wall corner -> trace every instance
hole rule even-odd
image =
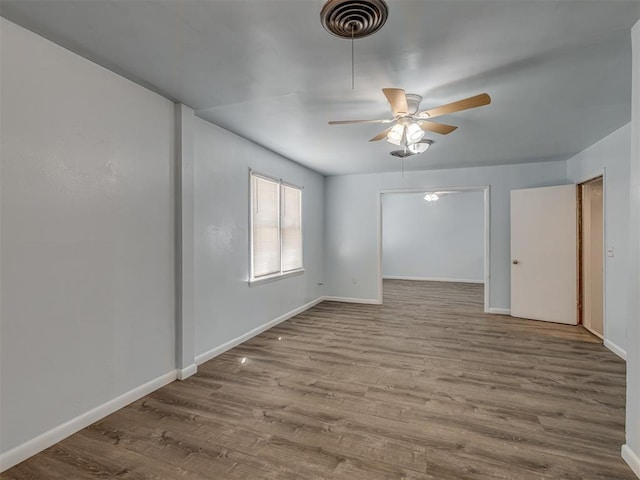
[[[182,104],[176,103],[174,112],[175,128],[175,259],[176,281],[175,289],[176,297],[176,366],[179,373],[178,377],[182,380],[196,373],[195,362],[195,296],[194,273],[195,266],[194,257],[195,244],[194,239],[194,135],[195,117],[194,110]]]

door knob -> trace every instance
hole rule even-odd
[[[519,264],[519,261],[518,260],[514,260],[511,262],[515,265]]]

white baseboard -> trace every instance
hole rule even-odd
[[[195,363],[182,369],[172,371],[131,390],[38,436],[0,455],[0,473],[12,467],[97,421],[177,379],[183,380],[196,373],[198,365],[218,355],[264,331],[322,302],[325,298],[321,297],[281,316],[224,344],[196,357]]]
[[[487,309],[486,309],[485,313],[497,314],[502,315],[511,315],[511,311],[510,309],[502,308],[495,308],[491,307]]]
[[[604,346],[624,360],[626,361],[627,359],[627,355],[626,351],[611,341],[605,338],[604,342]]]
[[[184,380],[189,377],[197,373],[197,365],[194,363],[182,369],[178,369],[177,372],[177,379],[180,380]]]
[[[588,327],[584,324],[582,324],[583,329],[584,328],[592,334],[600,339],[604,341],[605,340],[602,334],[601,334],[593,329]]]
[[[0,473],[12,467],[60,441],[97,421],[154,391],[176,380],[177,372],[173,370],[125,393],[74,418],[26,442],[0,454]]]
[[[622,457],[626,462],[634,473],[640,478],[640,456],[635,453],[627,444],[622,446],[621,453]]]
[[[196,356],[195,359],[195,363],[199,365],[208,361],[238,345],[271,328],[286,320],[287,320],[309,309],[325,300],[325,297],[320,297],[314,300],[272,320],[262,325],[223,344]]]
[[[353,298],[347,297],[325,296],[322,300],[330,301],[348,303],[370,304],[375,305],[382,305],[382,300],[371,299]]]
[[[418,277],[402,276],[398,276],[384,275],[382,279],[397,280],[424,281],[446,282],[461,283],[466,283],[483,284],[484,280],[467,279],[463,279],[442,277]]]

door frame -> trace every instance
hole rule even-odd
[[[602,339],[604,343],[607,343],[607,300],[606,295],[607,287],[606,283],[607,273],[607,216],[606,212],[607,200],[606,168],[603,167],[580,177],[575,182],[580,195],[577,199],[578,205],[578,223],[579,227],[577,251],[578,251],[578,304],[579,324],[583,326],[583,313],[582,282],[583,278],[582,231],[583,220],[582,215],[582,203],[581,186],[602,176],[603,196],[603,253],[603,269],[602,273],[603,277],[603,328]],[[594,333],[589,330],[590,333]]]
[[[382,235],[383,213],[382,205],[384,195],[397,194],[424,193],[422,192],[445,190],[449,191],[470,192],[483,192],[484,220],[484,313],[491,313],[490,302],[490,254],[491,250],[490,233],[490,185],[470,186],[432,186],[391,189],[379,190],[377,205],[378,210],[377,215],[377,264],[378,286],[378,303],[383,304],[383,283],[382,260],[383,253],[382,246]]]

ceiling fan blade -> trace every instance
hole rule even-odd
[[[424,119],[424,121],[419,122],[419,125],[422,130],[427,131],[438,133],[443,135],[447,135],[457,129],[458,127],[450,125],[428,121]]]
[[[331,125],[336,125],[357,124],[361,124],[384,123],[390,123],[394,120],[392,119],[382,119],[378,120],[353,120],[333,121],[329,121],[328,124]]]
[[[382,90],[388,101],[391,106],[393,112],[395,116],[402,115],[407,115],[409,108],[407,102],[406,94],[403,89],[391,88],[383,88]]]
[[[432,118],[469,109],[486,105],[491,103],[491,98],[488,94],[484,93],[478,95],[454,102],[421,112],[419,116],[427,116]]]
[[[387,135],[393,127],[390,127],[385,130],[381,132],[377,135],[370,139],[369,142],[378,141],[383,139],[387,137]]]

